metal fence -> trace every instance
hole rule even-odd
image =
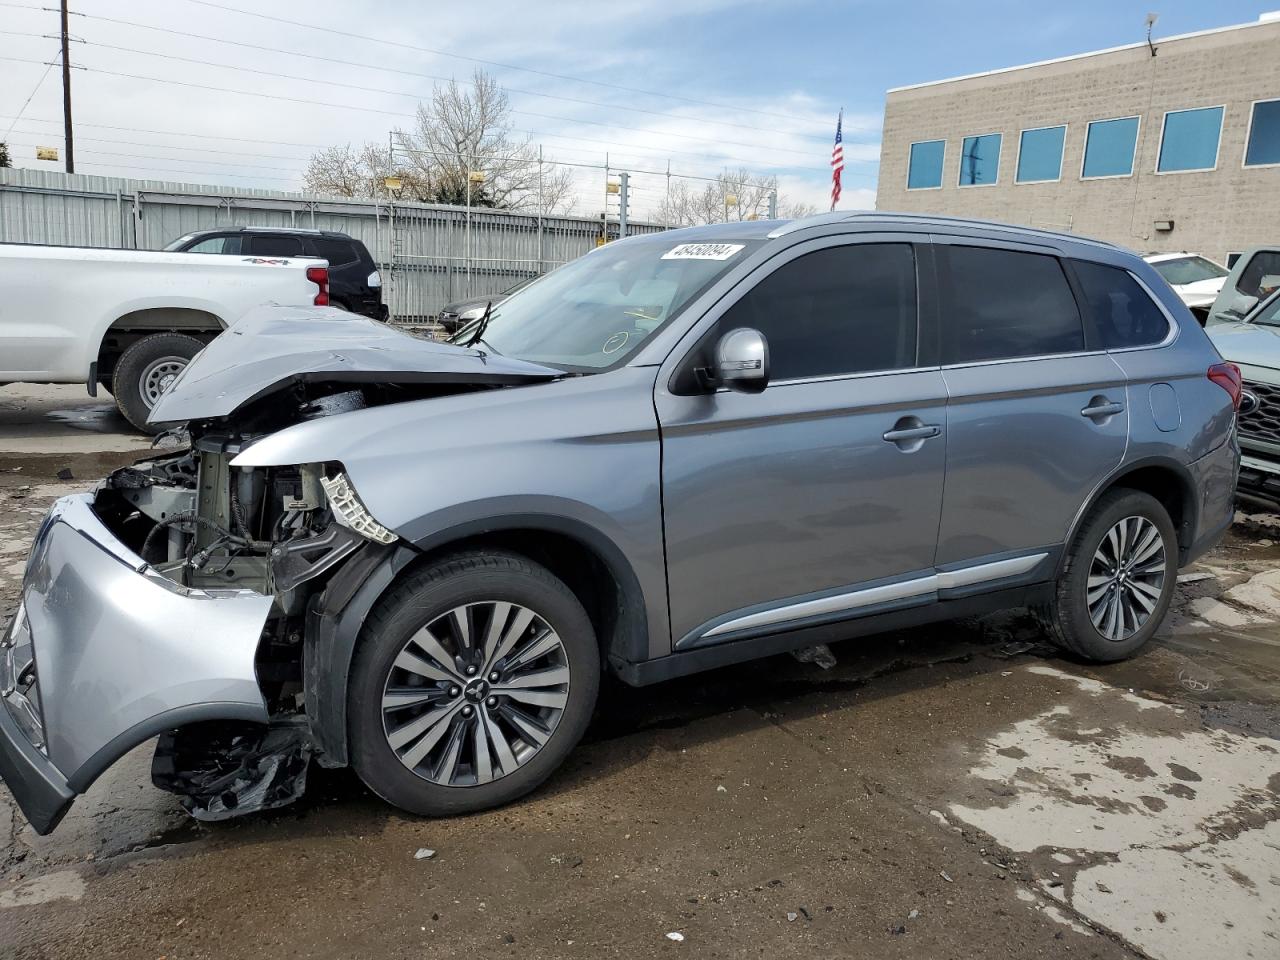
[[[18,169],[0,169],[0,242],[9,242],[156,250],[188,232],[232,226],[292,227],[341,231],[363,241],[378,262],[384,281],[384,296],[394,319],[403,322],[424,322],[451,300],[499,292],[528,277],[536,276],[594,249],[601,237],[616,238],[619,223],[595,218],[516,213],[479,208],[371,201]],[[661,225],[629,222],[627,234],[662,231]]]

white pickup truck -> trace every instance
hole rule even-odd
[[[13,244],[0,244],[0,382],[84,383],[92,396],[101,385],[110,391],[123,415],[138,429],[155,430],[146,424],[147,413],[168,383],[206,343],[254,307],[272,303],[287,306],[328,304],[328,274],[325,260],[245,257]]]

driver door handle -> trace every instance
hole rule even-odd
[[[933,438],[941,435],[941,426],[932,424],[921,424],[923,425],[891,430],[883,434],[882,439],[888,442],[900,442]]]

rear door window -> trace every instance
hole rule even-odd
[[[256,256],[273,257],[295,257],[302,256],[303,252],[301,240],[295,236],[262,234],[252,236],[249,240],[250,252]]]
[[[977,246],[937,244],[942,293],[939,321],[944,364],[953,364],[1081,352],[1085,347],[1082,319],[1069,283],[1057,256]]]
[[[1091,262],[1075,261],[1073,266],[1105,348],[1122,349],[1157,344],[1164,340],[1169,331],[1168,319],[1147,293],[1127,270]]]

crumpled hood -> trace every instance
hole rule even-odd
[[[330,307],[296,307],[264,306],[248,312],[239,322],[219,335],[183,370],[153,408],[148,420],[157,424],[227,416],[246,403],[301,382],[325,382],[422,384],[431,383],[501,386],[548,380],[562,375],[562,371],[513,358],[421,339],[364,317]]]

